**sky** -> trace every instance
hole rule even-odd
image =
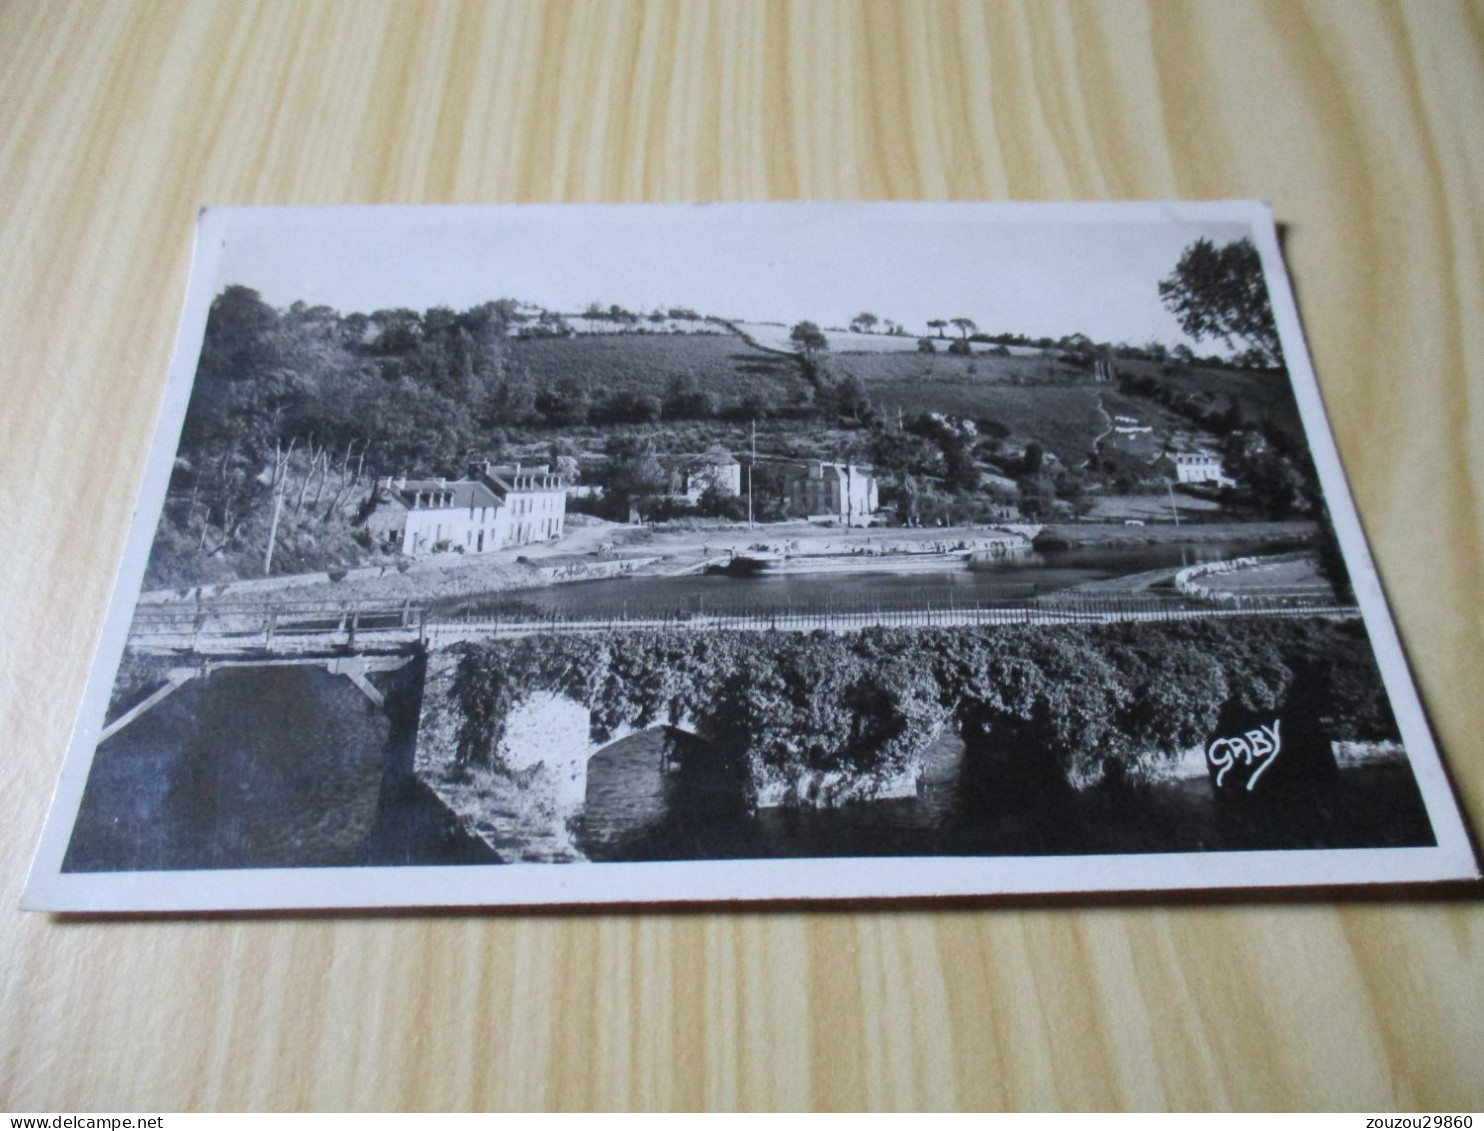
[[[528,206],[446,208],[224,209],[216,291],[233,282],[254,288],[272,305],[325,304],[345,313],[390,307],[462,309],[505,296],[563,312],[578,312],[594,301],[642,311],[679,305],[730,319],[845,326],[862,310],[902,323],[910,333],[923,334],[930,318],[971,317],[983,331],[1057,337],[1079,331],[1098,341],[1190,342],[1158,298],[1157,282],[1172,271],[1185,247],[1203,235],[1221,244],[1250,234],[1246,213],[1172,207],[1073,213],[1035,205],[1017,211],[983,205],[792,205]],[[1226,352],[1211,340],[1193,344],[1201,353]]]

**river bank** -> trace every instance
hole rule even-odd
[[[603,523],[586,526],[559,541],[481,555],[445,554],[392,566],[199,586],[143,594],[140,606],[313,603],[341,606],[372,602],[450,603],[504,595],[548,601],[540,594],[571,589],[586,601],[595,598],[597,583],[661,585],[671,597],[690,586],[708,566],[723,566],[731,556],[764,548],[779,552],[781,567],[766,572],[803,582],[812,574],[881,595],[904,584],[969,584],[979,589],[1013,587],[1045,591],[1085,582],[1186,564],[1179,548],[1187,545],[1198,558],[1266,552],[1270,547],[1303,545],[1315,535],[1312,522],[1143,527],[1085,524],[1048,527],[866,528],[822,528],[802,523],[773,524],[752,529],[659,529]],[[626,588],[619,603],[639,595]],[[1081,562],[1078,555],[1094,555],[1099,561]]]

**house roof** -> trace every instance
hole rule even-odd
[[[564,485],[560,477],[545,465],[499,465],[485,461],[474,465],[473,472],[479,480],[498,494],[533,491],[554,491],[563,489]]]
[[[787,474],[789,478],[809,478],[814,476],[814,467],[818,465],[820,478],[845,479],[847,470],[854,479],[863,479],[873,477],[874,473],[872,466],[853,463],[847,464],[824,461],[809,461],[792,468]]]
[[[424,497],[421,509],[466,509],[482,507],[497,507],[503,505],[503,500],[483,483],[475,480],[407,480],[392,484],[393,495],[410,508],[417,505],[417,496],[421,493]],[[451,502],[434,507],[426,500],[428,496],[451,495]]]

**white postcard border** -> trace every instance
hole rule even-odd
[[[21,905],[24,909],[81,912],[156,912],[859,899],[1345,886],[1479,879],[1479,865],[1416,692],[1348,489],[1308,355],[1269,207],[1253,201],[986,204],[820,203],[649,205],[358,206],[203,209],[199,219],[188,287],[169,374],[109,611]],[[1428,847],[1009,857],[878,857],[618,863],[405,866],[75,873],[61,870],[145,572],[195,376],[225,239],[260,224],[340,223],[381,227],[435,214],[450,227],[504,210],[560,210],[576,222],[593,222],[614,210],[660,212],[698,207],[765,214],[827,209],[845,219],[854,211],[879,217],[937,212],[967,221],[1127,222],[1169,220],[1247,222],[1260,255],[1301,419],[1373,648],[1437,843]]]

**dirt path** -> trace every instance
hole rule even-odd
[[[1092,440],[1092,453],[1084,462],[1082,466],[1084,470],[1089,466],[1093,459],[1099,455],[1099,446],[1102,440],[1113,431],[1114,423],[1112,416],[1106,411],[1103,401],[1103,396],[1100,392],[1097,396],[1097,410],[1104,420],[1106,425],[1103,431]]]

